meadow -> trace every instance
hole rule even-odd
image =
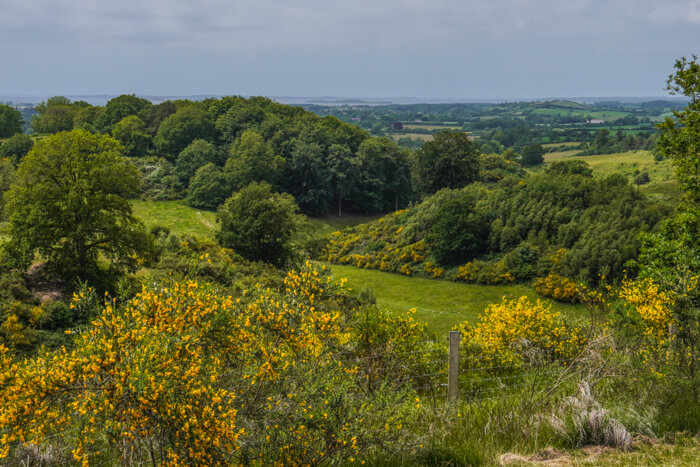
[[[352,266],[334,264],[330,267],[335,277],[348,279],[347,287],[351,288],[353,294],[358,294],[364,289],[370,289],[376,298],[378,305],[403,314],[412,307],[416,309],[415,319],[428,324],[430,330],[444,337],[452,327],[467,320],[472,323],[476,322],[478,316],[489,304],[501,302],[503,297],[510,299],[526,296],[534,301],[539,297],[532,288],[526,285],[518,284],[492,285],[470,284],[406,276],[374,270],[359,268]],[[584,317],[588,310],[582,305],[576,305],[554,302],[551,309],[567,317],[578,318]]]
[[[606,176],[612,174],[621,174],[632,180],[639,172],[648,172],[650,182],[640,186],[640,190],[657,199],[671,201],[676,201],[679,196],[678,188],[675,179],[673,166],[669,160],[656,161],[653,154],[649,151],[633,151],[609,154],[584,156],[576,155],[581,152],[578,149],[548,153],[544,155],[545,165],[556,161],[579,160],[583,161],[590,165],[595,176]]]
[[[407,137],[414,139],[419,139],[423,141],[432,141],[433,137],[433,134],[413,133],[396,133],[389,135],[396,141],[402,138]]]
[[[428,323],[430,330],[440,335],[445,334],[454,326],[466,320],[474,322],[487,305],[500,302],[503,297],[513,299],[524,295],[534,300],[539,297],[530,286],[519,284],[492,285],[468,284],[406,276],[344,265],[332,265],[331,269],[335,277],[348,279],[348,285],[356,295],[365,289],[370,289],[375,296],[378,305],[400,313],[416,308],[416,319]],[[157,226],[169,228],[171,232],[181,235],[191,235],[212,238],[216,227],[215,212],[192,208],[179,201],[150,201],[138,200],[133,202],[134,212],[150,229]],[[341,217],[331,215],[317,218],[310,218],[308,227],[315,237],[323,237],[332,232],[376,219],[378,216],[345,215]],[[552,309],[569,317],[584,317],[587,311],[583,306],[555,302]]]
[[[148,228],[164,227],[177,234],[213,238],[213,233],[216,227],[215,212],[201,209],[196,209],[186,205],[183,201],[165,201],[133,200],[132,205],[135,216],[142,219]]]

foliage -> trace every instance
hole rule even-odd
[[[494,366],[510,365],[520,366],[529,359],[537,359],[552,360],[573,358],[581,348],[584,340],[580,329],[566,326],[558,314],[551,312],[551,305],[538,300],[533,304],[525,296],[515,300],[505,299],[499,304],[490,305],[479,318],[477,324],[473,326],[466,322],[455,328],[461,332],[462,343],[472,349],[468,356],[478,363]]]
[[[226,176],[221,168],[211,163],[209,163],[197,169],[189,185],[186,201],[191,206],[212,209],[214,209],[221,205],[231,193],[231,189]]]
[[[531,176],[519,181],[507,177],[495,186],[485,187],[477,183],[458,190],[443,190],[426,199],[419,205],[365,225],[334,234],[329,238],[326,260],[405,274],[424,274],[424,263],[430,258],[440,266],[462,265],[459,269],[445,272],[445,278],[480,282],[490,284],[543,277],[552,274],[591,284],[598,282],[602,274],[612,279],[620,277],[627,261],[634,259],[639,251],[638,233],[650,231],[671,209],[661,204],[652,202],[620,176],[593,178],[585,166],[575,163],[553,165],[553,170]],[[563,254],[555,260],[551,260],[559,249]]]
[[[179,154],[175,163],[174,172],[178,178],[179,182],[182,187],[188,187],[190,180],[199,168],[209,163],[213,163],[217,165],[223,165],[225,155],[216,147],[212,144],[204,140],[196,139]]]
[[[0,159],[7,159],[16,165],[31,149],[34,143],[31,137],[23,133],[16,133],[1,144],[0,145]]]
[[[224,169],[231,188],[231,192],[235,192],[254,182],[265,182],[273,186],[278,184],[280,170],[284,159],[275,156],[273,147],[270,143],[266,143],[260,134],[252,130],[245,130],[233,144],[230,151],[230,156],[227,161]]]
[[[514,177],[519,179],[524,177],[526,173],[522,166],[513,160],[506,157],[508,156],[505,152],[503,155],[493,154],[482,154],[480,157],[480,165],[479,180],[483,183],[496,183],[507,177]]]
[[[144,156],[151,145],[151,137],[147,134],[145,125],[141,119],[135,115],[131,115],[123,118],[114,125],[112,132],[113,137],[123,146],[123,154],[132,157],[140,157]]]
[[[430,232],[426,237],[426,243],[433,257],[442,265],[453,265],[471,260],[483,252],[488,241],[490,221],[488,213],[476,206],[476,199],[467,192],[458,198],[450,200],[442,204],[431,221],[432,227]]]
[[[163,120],[154,139],[154,144],[158,152],[165,157],[172,161],[176,159],[177,155],[193,141],[196,139],[203,139],[209,141],[213,140],[216,130],[210,116],[202,106],[194,104],[190,104],[181,107],[173,114]]]
[[[128,303],[108,298],[98,318],[75,336],[72,350],[45,351],[24,361],[13,360],[3,346],[0,350],[3,371],[0,375],[0,455],[11,460],[28,442],[52,454],[52,462],[76,461],[88,465],[118,459],[174,465],[205,464],[244,464],[259,460],[283,463],[345,463],[366,458],[383,446],[399,454],[417,444],[413,435],[404,428],[417,419],[419,403],[413,390],[400,388],[366,391],[368,373],[354,359],[371,351],[386,363],[399,361],[401,350],[413,349],[411,342],[419,342],[420,332],[409,320],[396,325],[390,317],[359,326],[355,335],[342,289],[327,275],[308,266],[286,276],[283,292],[259,289],[235,297],[218,295],[212,288],[190,281],[142,291]]]
[[[544,150],[540,144],[532,144],[527,146],[522,150],[521,159],[521,165],[528,167],[538,165],[544,162]]]
[[[172,163],[162,157],[151,156],[147,157],[132,158],[130,161],[134,166],[138,168],[141,174],[141,196],[145,198],[156,200],[172,200],[180,198],[179,182],[178,178],[175,174],[175,169]]]
[[[137,97],[133,94],[124,94],[117,97],[110,99],[106,104],[104,108],[104,112],[101,116],[98,123],[100,127],[103,131],[114,131],[113,128],[119,122],[129,117],[134,117],[142,115],[152,106],[151,102],[146,99]],[[116,134],[112,133],[114,137],[122,142],[125,147],[127,145],[118,138]],[[146,129],[139,127],[139,132]]]
[[[0,104],[0,138],[8,138],[18,133],[22,133],[23,120],[20,112],[9,105]]]
[[[690,98],[690,102],[684,110],[674,111],[675,121],[668,118],[659,126],[662,132],[658,141],[658,149],[663,156],[671,158],[676,168],[676,174],[680,186],[685,192],[685,200],[691,205],[698,205],[700,201],[700,148],[700,65],[697,61],[696,55],[690,61],[685,58],[677,60],[674,66],[676,70],[675,74],[670,75],[667,82],[669,91],[673,94],[681,94]]]
[[[420,150],[416,151],[416,169],[417,185],[423,194],[431,194],[443,188],[461,188],[477,180],[479,175],[479,149],[465,133],[450,131],[443,131],[434,135],[434,139],[424,143]]]
[[[38,114],[33,117],[32,122],[32,127],[35,133],[46,133],[50,134],[65,131],[71,131],[74,127],[74,119],[81,108],[79,103],[72,103],[69,99],[62,96],[55,96],[48,99],[36,107]]]
[[[119,143],[108,137],[92,135],[82,129],[50,136],[38,142],[20,164],[17,173],[17,180],[7,194],[10,240],[5,249],[5,262],[26,270],[38,252],[62,278],[89,277],[98,274],[98,259],[102,256],[113,268],[133,270],[149,258],[151,241],[142,223],[133,217],[127,197],[137,193],[139,179],[135,168],[122,159]]]
[[[361,179],[358,196],[359,200],[358,207],[365,212],[370,212],[396,210],[412,198],[409,161],[408,153],[387,138],[372,137],[364,140],[357,150],[357,156],[360,166]]]
[[[554,274],[549,274],[545,277],[535,279],[533,286],[538,293],[546,297],[551,297],[557,300],[566,302],[575,303],[581,300],[581,291],[579,286],[573,281],[565,277]]]
[[[270,185],[263,183],[252,183],[235,194],[222,205],[217,212],[217,220],[222,226],[215,236],[221,245],[233,249],[247,259],[267,262],[277,265],[284,265],[296,255],[294,243],[301,217],[297,215],[298,208],[291,195],[272,193]]]

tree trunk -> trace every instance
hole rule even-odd
[[[339,197],[338,214],[339,217],[343,216],[342,215],[342,198]]]

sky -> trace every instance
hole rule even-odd
[[[665,82],[677,58],[700,52],[700,0],[195,0],[122,0],[111,2],[95,0],[0,0],[0,95],[48,96],[134,93],[138,95],[214,95],[327,96],[382,98],[401,97],[435,99],[520,99],[585,96],[666,96]]]

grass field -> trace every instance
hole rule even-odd
[[[615,120],[626,116],[629,112],[619,111],[592,111],[584,109],[549,108],[548,108],[540,108],[532,110],[532,114],[554,116],[569,116],[567,115],[586,117],[594,119],[602,119],[608,121]]]
[[[582,160],[590,165],[595,175],[602,176],[618,173],[632,179],[637,171],[646,171],[650,178],[650,183],[640,186],[641,190],[653,197],[659,199],[675,201],[680,195],[678,191],[672,164],[670,160],[655,161],[651,151],[634,151],[602,155],[576,156],[579,150],[571,150],[549,153],[544,155],[545,164],[557,161],[572,160]]]
[[[581,143],[579,142],[562,142],[560,143],[550,143],[542,144],[542,147],[546,149],[546,148],[557,147],[565,146],[566,147],[577,147],[581,145]]]
[[[416,308],[416,319],[428,323],[430,330],[445,336],[453,326],[466,320],[473,322],[488,304],[500,302],[502,297],[517,298],[524,295],[536,300],[537,295],[532,288],[520,284],[491,286],[475,284],[468,284],[412,277],[343,265],[330,265],[335,278],[348,278],[347,287],[356,293],[368,288],[372,290],[377,300],[377,304],[397,312],[405,312],[412,308]],[[555,303],[552,308],[567,316],[583,317],[586,313],[585,306]]]
[[[409,137],[412,139],[419,139],[423,141],[430,141],[433,139],[433,135],[429,134],[411,133],[400,133],[396,134],[391,134],[390,136],[396,141],[404,137]]]
[[[200,210],[187,206],[181,201],[146,201],[138,200],[133,202],[134,215],[143,220],[147,227],[162,226],[167,228],[174,233],[181,234],[213,238],[213,234],[216,227],[215,216],[215,212],[204,210]]]
[[[216,229],[215,212],[193,208],[180,201],[151,201],[135,200],[133,204],[133,209],[136,216],[144,221],[148,228],[162,226],[177,234],[190,235],[213,238]],[[309,219],[310,229],[315,237],[325,236],[332,232],[373,220],[381,215],[367,216],[350,214],[341,217],[330,215],[323,217]]]
[[[414,129],[437,130],[442,130],[446,129],[457,130],[461,129],[461,126],[456,125],[452,125],[446,124],[442,125],[431,123],[422,124],[420,123],[404,123],[403,127],[409,130]]]

